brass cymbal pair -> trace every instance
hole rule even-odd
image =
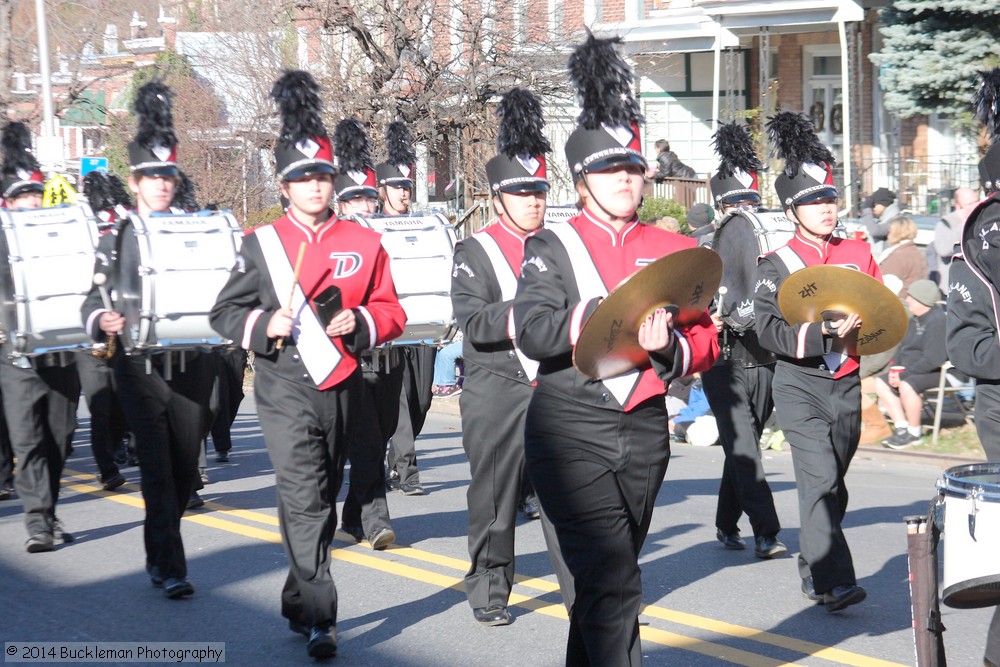
[[[666,307],[673,312],[676,324],[689,324],[698,320],[719,289],[722,275],[722,260],[718,254],[706,248],[691,248],[667,255],[639,270],[612,291],[586,322],[573,352],[574,364],[584,374],[597,379],[612,377],[648,365],[648,352],[638,344],[638,329],[647,316],[658,308]],[[842,267],[826,265],[806,268],[795,272],[784,281],[778,295],[779,306],[786,321],[791,324],[839,319],[849,313],[859,313],[862,322],[856,341],[849,339],[849,353],[862,355],[879,353],[892,348],[901,340],[908,326],[907,316],[899,299],[879,281],[859,271]]]

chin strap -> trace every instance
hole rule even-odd
[[[517,222],[511,215],[505,206],[501,191],[497,190],[496,197],[500,204],[501,208],[508,221],[515,227],[526,235],[533,231],[524,228],[520,225]]]
[[[619,220],[624,220],[626,221],[631,220],[631,216],[627,219],[618,216],[613,214],[604,207],[594,194],[589,186],[586,176],[586,172],[582,172],[580,177],[591,199],[612,221]],[[640,208],[642,204],[640,201]]]

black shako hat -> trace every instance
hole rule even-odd
[[[585,172],[600,171],[619,164],[634,164],[646,169],[647,163],[642,153],[639,127],[642,117],[632,91],[633,71],[618,52],[615,46],[623,41],[619,37],[599,39],[589,32],[586,41],[575,48],[568,62],[570,77],[582,110],[577,119],[577,127],[566,142],[565,151],[575,183]]]
[[[378,198],[376,175],[373,167],[369,140],[363,126],[356,118],[345,118],[338,123],[334,132],[334,147],[338,160],[339,172],[334,181],[334,188],[337,199],[341,201],[362,196]]]
[[[515,88],[505,93],[496,110],[498,120],[497,155],[487,162],[486,171],[492,196],[503,192],[512,193],[549,191],[545,153],[552,149],[543,133],[544,123],[541,105],[532,93],[523,89]]]
[[[714,147],[720,159],[717,173],[711,178],[710,187],[716,207],[750,200],[759,203],[760,195],[758,175],[764,168],[757,156],[753,143],[744,125],[734,122],[721,125],[713,136]]]
[[[301,70],[287,70],[274,84],[270,94],[278,106],[281,119],[281,129],[274,150],[277,174],[280,181],[296,180],[310,174],[325,173],[333,175],[337,173],[332,145],[322,120],[319,86],[309,73]]]
[[[387,160],[375,166],[377,185],[382,186],[386,185],[402,188],[414,188],[414,182],[416,154],[414,149],[412,136],[407,125],[401,121],[393,121],[387,125],[385,135],[385,144],[387,152]]]
[[[839,196],[833,178],[834,157],[828,148],[821,142],[816,134],[811,120],[800,112],[780,112],[769,120],[766,127],[771,141],[775,148],[775,155],[784,160],[784,168],[775,181],[775,188],[783,208],[810,203],[816,200]]]
[[[0,176],[0,195],[4,199],[11,199],[30,192],[44,192],[44,178],[37,160],[32,152],[30,132],[25,124],[18,122],[8,122],[0,132],[0,152],[2,152],[2,176]]]
[[[177,176],[177,139],[173,126],[171,107],[174,94],[170,88],[160,81],[152,81],[137,89],[133,109],[138,118],[138,126],[136,136],[128,145],[130,171],[137,176]]]
[[[1000,190],[1000,67],[992,70],[979,72],[981,82],[974,98],[974,114],[985,125],[992,144],[979,164],[979,171],[982,184],[987,194]]]
[[[117,206],[122,206],[127,209],[132,208],[133,205],[129,194],[121,180],[115,175],[100,171],[91,171],[83,178],[83,192],[92,210],[96,214],[103,212],[113,212]]]

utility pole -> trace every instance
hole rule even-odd
[[[43,118],[41,135],[37,142],[39,162],[49,171],[63,171],[63,150],[61,138],[56,134],[53,99],[46,16],[45,0],[35,0],[38,43],[39,71],[41,79],[41,92],[43,107]]]

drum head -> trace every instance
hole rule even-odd
[[[17,329],[17,321],[16,304],[14,299],[15,285],[9,258],[10,253],[5,229],[0,235],[0,328],[10,337]],[[3,225],[7,225],[6,219]]]
[[[116,242],[116,260],[113,266],[113,284],[115,288],[114,303],[115,310],[124,316],[126,321],[125,326],[119,337],[125,349],[130,351],[141,344],[140,332],[141,328],[142,284],[139,272],[141,261],[137,236],[131,219],[125,219],[119,230]]]

